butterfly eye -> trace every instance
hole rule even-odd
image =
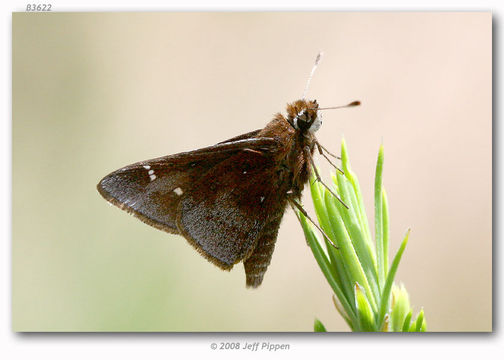
[[[300,111],[297,116],[298,121],[301,121],[306,122],[308,119],[308,113],[306,109],[305,109],[301,111]]]
[[[321,112],[317,112],[315,117],[311,125],[310,126],[309,131],[313,133],[315,132],[321,127],[322,123],[322,116]]]
[[[293,119],[294,127],[297,129],[301,129],[301,130],[309,128],[311,124],[312,120],[311,120],[307,109],[302,109],[304,110],[299,111],[295,118]]]

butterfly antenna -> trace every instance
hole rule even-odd
[[[362,104],[361,103],[360,101],[354,101],[346,105],[340,106],[329,107],[321,108],[317,108],[317,110],[321,110],[338,109],[352,107],[358,106]]]
[[[310,74],[307,81],[303,94],[302,99],[305,99],[307,92],[309,88],[310,83],[314,73],[317,67],[320,62],[323,55],[323,51],[319,52],[316,58],[315,62],[313,66]]]

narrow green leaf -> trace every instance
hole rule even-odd
[[[341,211],[346,211],[345,207],[329,193],[326,193],[325,201],[328,212],[331,225],[335,231],[335,236],[339,239],[338,244],[343,258],[343,262],[350,275],[350,279],[353,283],[357,282],[362,285],[367,293],[371,293],[370,286],[365,273],[351,241],[340,214]],[[369,300],[374,310],[377,311],[377,304],[372,296]]]
[[[331,270],[331,265],[320,244],[316,235],[315,234],[313,229],[303,214],[298,211],[295,211],[300,221],[308,243],[319,266],[326,279],[336,295],[340,299],[341,303],[350,318],[357,318],[352,305],[347,301],[343,292],[337,282]]]
[[[371,288],[371,294],[374,298],[375,303],[378,303],[380,298],[376,268],[376,264],[372,253],[373,251],[368,245],[365,239],[366,235],[359,223],[358,220],[355,209],[357,208],[358,204],[355,197],[354,190],[349,181],[342,175],[338,173],[337,178],[340,190],[339,192],[342,196],[343,201],[349,205],[350,209],[344,209],[340,208],[340,214],[356,253],[361,263]]]
[[[304,215],[300,212],[296,211],[298,218],[299,219],[306,237],[308,244],[312,250],[314,256],[319,266],[329,282],[331,286],[334,290],[335,287],[339,289],[339,286],[335,280],[330,268],[331,268],[331,265],[319,243],[315,234],[313,230]]]
[[[386,192],[384,187],[382,185],[382,227],[383,249],[384,275],[386,279],[388,274],[389,260],[389,223],[388,202]]]
[[[358,318],[359,324],[359,331],[370,332],[375,330],[375,321],[372,309],[370,304],[361,286],[357,282],[355,285],[355,298]]]
[[[426,332],[427,330],[427,324],[425,318],[426,317],[424,317],[421,327],[419,331],[422,332]]]
[[[349,279],[349,275],[347,269],[345,269],[341,254],[341,252],[333,246],[324,238],[324,243],[325,243],[331,266],[331,270],[333,273],[335,279],[345,295],[347,302],[353,305],[353,292],[352,283]],[[331,224],[325,203],[325,196],[326,190],[324,186],[316,181],[313,173],[310,181],[312,194],[317,200],[316,204],[314,201],[316,214],[321,227],[336,245],[338,244],[338,239]]]
[[[315,318],[314,325],[314,331],[317,332],[327,332],[326,328],[325,327],[320,320],[316,319]]]
[[[382,204],[382,178],[384,153],[382,144],[380,147],[376,168],[375,181],[375,237],[377,253],[377,261],[378,269],[379,285],[381,289],[383,285],[385,280],[384,252],[383,239],[383,224],[382,213],[383,209]]]
[[[399,265],[400,260],[407,244],[410,232],[409,228],[395,256],[391,265],[390,271],[388,275],[382,291],[382,299],[380,305],[380,309],[378,317],[379,327],[381,327],[381,323],[383,320],[384,316],[388,309],[389,300],[392,286],[394,279],[396,273]]]
[[[410,310],[406,316],[403,323],[401,332],[407,332],[409,331],[412,315],[412,311]]]
[[[361,228],[365,230],[366,234],[366,240],[368,244],[373,250],[373,257],[374,255],[374,245],[372,241],[370,229],[362,195],[357,177],[352,171],[350,166],[350,162],[345,140],[342,138],[341,149],[341,154],[342,166],[345,173],[345,176],[351,183],[357,198],[359,213],[359,221]],[[376,262],[376,258],[372,261]]]
[[[424,313],[422,308],[420,312],[418,315],[416,320],[415,331],[418,332],[424,332],[426,329],[426,324],[424,318]]]
[[[326,234],[332,239],[334,238],[334,234],[331,228],[327,226],[329,222],[327,212],[325,208],[325,203],[323,194],[322,190],[319,185],[315,178],[313,170],[309,181],[310,185],[310,189],[313,203],[320,226],[326,225],[327,230]]]
[[[402,331],[404,320],[407,314],[411,307],[410,306],[409,297],[407,292],[403,285],[399,286],[393,285],[392,288],[392,294],[391,309],[390,313],[391,315],[392,331],[397,332]]]

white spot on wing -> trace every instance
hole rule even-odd
[[[149,170],[148,174],[151,175],[155,174],[154,173],[154,171],[153,170]]]
[[[151,169],[150,168],[150,167],[151,166],[147,165],[142,166],[147,170]]]
[[[174,192],[179,196],[181,196],[183,194],[183,190],[179,187],[176,188],[172,191]]]
[[[264,201],[265,197],[263,196],[260,197],[260,202],[262,203]]]
[[[150,175],[150,180],[152,181],[156,179],[156,175]]]

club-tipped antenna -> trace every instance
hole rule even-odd
[[[317,67],[320,62],[324,52],[320,51],[317,56],[306,84],[303,94],[302,99],[305,99],[310,83],[314,73]]]
[[[317,110],[321,110],[338,109],[352,107],[358,106],[362,104],[361,103],[360,101],[354,101],[346,105],[340,106],[330,107],[320,108],[315,109]]]

